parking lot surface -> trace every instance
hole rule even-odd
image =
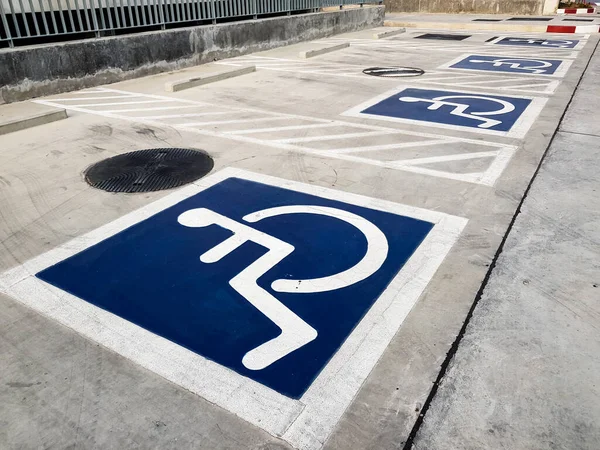
[[[598,36],[412,30],[386,39],[373,39],[373,29],[222,61],[205,66],[35,100],[33,104],[67,109],[69,119],[0,136],[0,298],[0,376],[8,382],[0,394],[0,437],[9,447],[273,449],[402,448],[489,269],[525,191],[546,150],[596,44]],[[201,149],[215,160],[209,175],[180,189],[132,194],[109,193],[88,186],[82,173],[95,162],[132,151],[158,148]],[[256,72],[176,92],[165,92],[165,84],[223,69],[255,65]],[[362,70],[399,66],[422,69],[423,75],[411,77],[371,76]],[[350,46],[312,58],[300,58],[301,52],[344,42]]]

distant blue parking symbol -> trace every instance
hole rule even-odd
[[[451,65],[450,68],[470,70],[513,73],[537,75],[553,75],[564,61],[559,60],[536,58],[516,58],[500,56],[478,55],[471,55]]]
[[[407,88],[361,111],[364,114],[400,119],[420,121],[449,126],[465,127],[482,130],[489,130],[505,132],[510,130],[531,102],[531,99],[483,94],[476,94],[448,91],[412,88]]]
[[[494,43],[500,45],[525,46],[531,46],[543,48],[559,48],[568,49],[576,47],[580,40],[557,40],[545,39],[506,37]]]
[[[433,223],[389,212],[381,211],[235,177],[230,177],[36,274],[38,278],[292,398],[299,399],[433,228]]]

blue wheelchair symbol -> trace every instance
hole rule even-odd
[[[554,75],[563,61],[558,60],[535,58],[516,58],[496,56],[480,55],[471,55],[449,66],[451,68],[482,71],[498,72],[515,73],[537,75]]]
[[[349,204],[299,192],[232,177],[176,204],[37,274],[38,278],[292,398],[301,396],[432,229],[432,223],[400,215]]]
[[[532,101],[525,98],[499,96],[484,94],[475,94],[447,91],[411,88],[407,88],[365,109],[360,113],[365,114],[401,119],[413,120],[438,124],[485,130],[491,130],[505,132],[510,130]]]
[[[525,46],[531,46],[543,48],[564,49],[570,49],[575,48],[578,44],[580,40],[554,40],[546,39],[524,38],[518,38],[506,37],[494,43],[500,45]]]

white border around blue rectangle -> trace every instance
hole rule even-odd
[[[460,62],[468,57],[477,54],[475,53],[466,53],[449,62],[441,65],[436,69],[443,69],[468,73],[474,72],[477,73],[482,73],[490,75],[502,75],[511,76],[520,75],[537,77],[542,78],[563,78],[571,67],[573,60],[567,60],[556,58],[546,58],[552,60],[557,60],[561,62],[554,74],[536,74],[524,72],[511,72],[487,70],[483,70],[460,68],[453,68],[451,66]],[[517,56],[510,56],[498,55],[498,58],[508,59],[512,58],[517,59],[530,60],[537,59],[533,57]],[[494,57],[495,55],[486,55],[484,56]],[[544,58],[540,56],[539,60],[544,60]]]
[[[582,49],[587,42],[589,35],[584,33],[582,37],[574,37],[571,39],[561,39],[554,35],[551,37],[540,37],[541,35],[524,34],[517,36],[507,36],[509,35],[500,36],[493,40],[484,44],[486,45],[494,45],[501,46],[501,48],[511,47],[522,48],[528,47],[529,48],[540,49],[542,52],[548,50],[573,51],[578,51]],[[547,46],[525,45],[513,44],[515,45],[505,44],[496,44],[506,38],[528,39],[561,40],[577,40],[579,41],[575,46],[570,48],[553,47]]]
[[[461,89],[453,89],[450,85],[447,91],[476,95],[483,95],[529,99],[531,102],[518,119],[509,131],[499,131],[484,129],[478,129],[470,127],[417,120],[400,118],[364,113],[362,111],[408,88],[414,88],[417,86],[401,85],[394,89],[383,93],[340,114],[343,116],[361,118],[370,118],[385,121],[419,126],[424,127],[432,127],[472,133],[499,136],[518,139],[523,139],[549,99],[545,98],[499,93],[490,94],[483,92],[466,91]],[[419,89],[441,90],[439,86],[431,86],[424,83],[418,86]]]
[[[199,395],[299,449],[315,450],[320,448],[331,432],[430,281],[466,225],[466,219],[442,213],[259,174],[235,168],[226,168],[37,257],[0,275],[0,292],[8,295],[40,313],[51,318],[178,385]],[[36,273],[84,250],[157,213],[230,177],[236,177],[365,207],[425,220],[436,224],[428,235],[300,399],[294,400],[127,321],[42,281],[35,277]]]

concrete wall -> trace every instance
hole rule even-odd
[[[386,9],[390,12],[416,12],[439,13],[467,13],[490,14],[510,14],[523,15],[548,13],[556,8],[558,4],[558,0],[385,0]]]
[[[0,103],[18,101],[38,96],[53,94],[191,66],[216,60],[245,54],[346,32],[383,25],[384,9],[381,5],[337,11],[289,16],[178,29],[23,48],[0,50]]]

